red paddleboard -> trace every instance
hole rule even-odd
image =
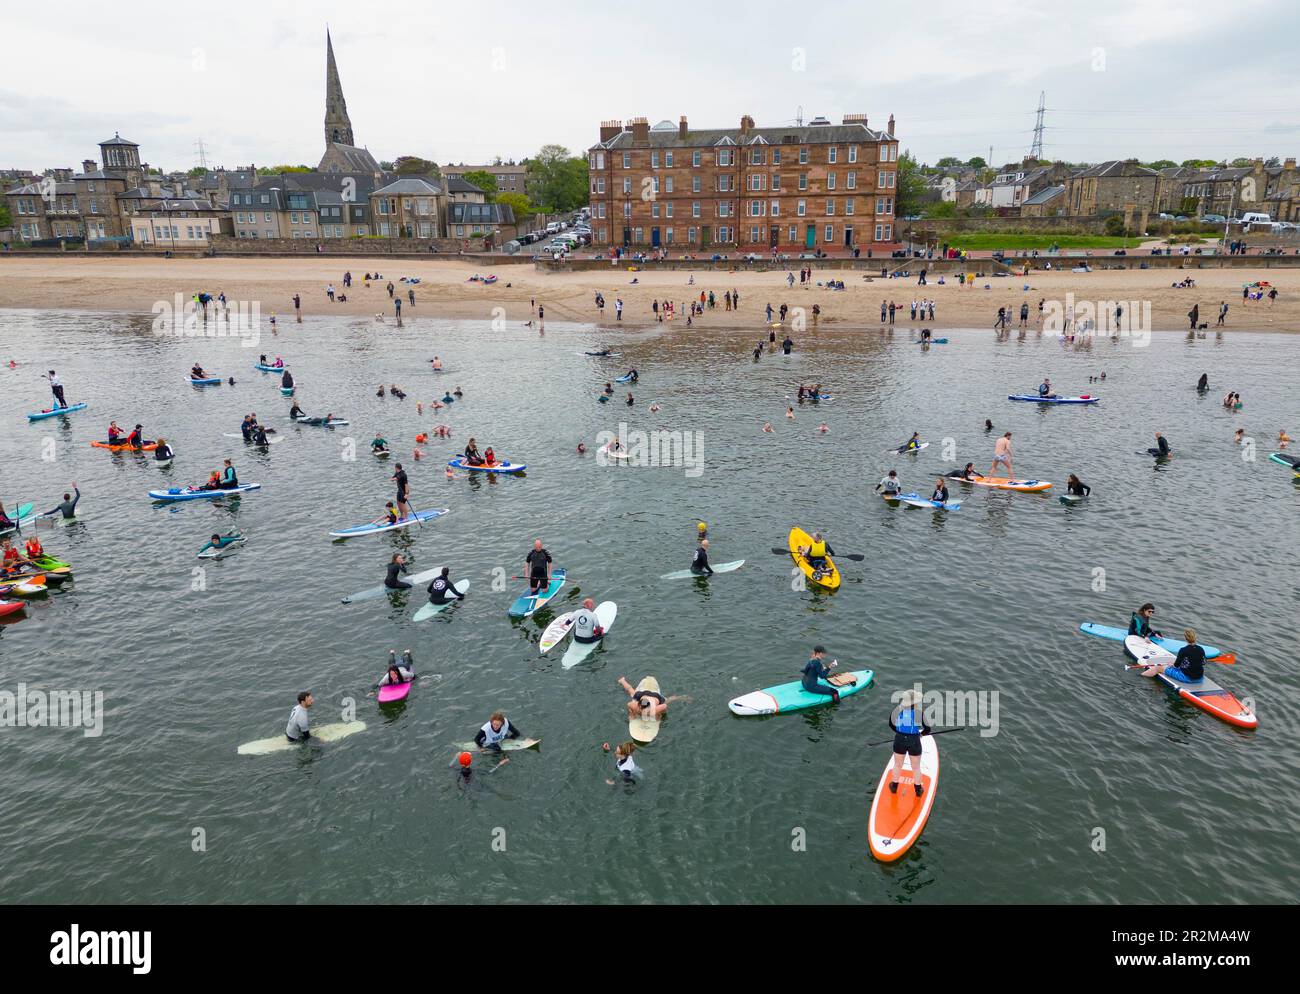
[[[883,862],[892,862],[903,856],[919,837],[927,821],[933,806],[939,775],[939,753],[932,734],[921,737],[922,757],[907,757],[896,792],[891,792],[893,755],[884,770],[871,805],[868,830],[868,840],[873,857]],[[918,774],[913,764],[919,765],[919,775],[923,790],[922,796],[917,797],[914,789]]]
[[[23,602],[19,601],[13,601],[0,599],[0,617],[6,616],[23,610],[25,606]]]
[[[396,684],[389,684],[381,686],[378,691],[377,698],[379,703],[386,703],[399,701],[406,698],[413,683],[409,681]]]

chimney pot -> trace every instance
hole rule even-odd
[[[892,113],[891,114],[888,121],[888,133],[892,138],[895,133],[895,119]]]
[[[684,139],[687,137],[688,128],[687,117],[683,114],[680,118],[678,131],[679,135],[679,138]]]

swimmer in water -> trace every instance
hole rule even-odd
[[[773,429],[770,423],[765,423],[762,428],[763,433],[772,433]]]
[[[656,413],[660,410],[660,406],[656,403],[652,403],[648,410],[652,413]]]
[[[587,450],[583,442],[579,442],[577,446],[577,453],[580,455],[585,454]]]
[[[788,405],[786,415],[787,419],[793,420],[795,417],[793,409],[790,405],[789,407]]]
[[[828,426],[824,423],[819,426],[818,431],[821,433],[827,433],[829,430]]]

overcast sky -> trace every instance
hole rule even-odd
[[[670,0],[638,5],[582,0],[504,0],[487,5],[405,2],[233,0],[214,6],[140,0],[130,7],[66,0],[53,8],[28,4],[7,9],[5,70],[0,77],[0,167],[76,166],[116,131],[139,144],[145,161],[169,170],[196,165],[201,138],[209,165],[317,164],[323,149],[325,25],[329,24],[356,140],[383,161],[414,153],[444,163],[523,157],[554,141],[579,152],[594,142],[603,118],[687,119],[699,127],[734,126],[748,112],[760,126],[864,112],[878,128],[894,113],[901,142],[923,161],[980,155],[997,163],[1021,158],[1030,147],[1039,91],[1046,91],[1045,156],[1068,161],[1294,155],[1300,147],[1300,59],[1296,58],[1295,0],[1093,0],[1086,4],[1036,0],[996,5],[935,0],[913,7],[859,0],[728,4]]]

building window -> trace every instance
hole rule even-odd
[[[801,146],[799,152],[799,164],[807,164],[809,160],[808,158],[809,152],[808,148],[805,146]]]
[[[762,165],[764,161],[763,151],[760,147],[751,149],[750,158],[751,165]]]
[[[838,150],[836,146],[830,146],[828,150],[828,163],[833,164],[837,163],[837,158]]]
[[[264,222],[269,224],[272,220],[272,215],[270,212],[266,212],[264,216]],[[271,237],[268,233],[267,237]]]
[[[455,225],[455,237],[463,237],[464,233],[464,225]]]
[[[665,217],[671,219],[673,216],[673,204],[671,201],[665,203]]]
[[[665,164],[666,168],[672,168],[674,164],[674,153],[670,150],[665,152]]]
[[[837,177],[835,172],[829,172],[827,175],[827,190],[834,190],[836,187],[836,181]]]
[[[720,149],[717,154],[717,165],[722,166],[731,166],[734,162],[734,151],[729,149]]]
[[[826,201],[826,216],[832,216],[835,212],[835,198],[828,198]]]
[[[596,179],[596,192],[599,194],[605,194],[605,180],[603,176]]]
[[[798,179],[798,189],[802,191],[806,191],[808,187],[808,178],[806,173],[800,173]]]
[[[698,176],[692,176],[692,192],[697,194],[701,192],[701,178]]]
[[[632,208],[630,202],[624,202],[624,208],[623,215],[625,219],[630,219],[632,215]]]
[[[606,218],[606,204],[603,202],[598,205],[598,216],[602,219]]]
[[[652,203],[651,207],[652,213],[652,218],[658,219],[660,215],[660,205],[657,201]]]
[[[670,227],[665,230],[665,239],[668,244],[672,244],[674,240],[674,229]]]
[[[750,243],[756,243],[760,241],[760,233],[761,229],[759,227],[751,226],[750,231]]]
[[[625,195],[630,194],[631,190],[631,178],[625,177],[623,180],[623,192]]]
[[[697,218],[701,217],[701,203],[695,200],[692,204],[692,217]]]
[[[752,200],[750,202],[750,216],[755,217],[762,216],[762,201]]]
[[[688,235],[687,242],[693,244],[696,240],[696,227],[688,227]]]
[[[846,188],[851,190],[856,188],[856,171],[849,171],[846,176]]]
[[[774,217],[779,216],[779,200],[772,200],[770,203],[770,215]]]
[[[692,167],[698,168],[701,164],[701,153],[698,149],[692,152]],[[693,235],[691,240],[694,241]]]
[[[845,203],[845,211],[846,215],[853,215],[855,212],[855,198],[851,197],[847,197]]]
[[[651,152],[651,169],[659,169],[659,152],[655,150]]]
[[[824,230],[824,241],[831,244],[834,240],[834,225],[830,224],[826,224]]]
[[[639,244],[644,242],[643,228],[637,227],[634,234],[634,241]]]
[[[855,144],[848,147],[848,163],[856,163],[858,155],[858,148]]]
[[[883,225],[877,224],[875,227],[875,241],[883,241]]]
[[[806,201],[801,199],[797,201],[796,215],[801,217],[806,215]]]
[[[670,176],[665,178],[665,192],[670,194],[674,192],[673,177]]]
[[[779,192],[781,188],[780,182],[781,178],[779,173],[773,173],[771,176],[771,190],[774,192]]]
[[[626,152],[623,155],[623,168],[626,169],[630,168],[631,162],[631,157],[630,153]]]

